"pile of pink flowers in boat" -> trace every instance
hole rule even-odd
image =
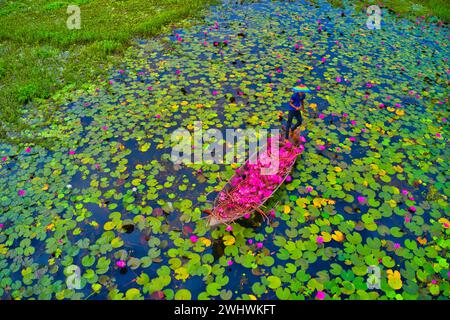
[[[289,174],[298,156],[302,153],[304,148],[301,142],[306,141],[302,136],[293,143],[281,139],[279,143],[278,154],[278,170],[274,170],[275,174],[263,174],[263,168],[274,167],[270,160],[272,151],[271,146],[272,141],[269,137],[266,150],[252,163],[248,161],[238,169],[225,188],[218,195],[212,214],[219,222],[230,222],[256,211],[265,216],[260,207],[277,189],[284,181]],[[277,157],[275,153],[273,157]],[[279,139],[278,137],[272,139]]]

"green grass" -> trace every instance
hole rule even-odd
[[[364,9],[371,5],[376,4],[382,8],[386,8],[402,16],[402,17],[413,18],[424,16],[429,17],[433,16],[445,22],[450,20],[450,2],[447,0],[364,0],[358,0],[353,2],[355,2],[355,6],[360,9]]]
[[[134,38],[155,36],[161,32],[163,28],[186,18],[198,15],[211,0],[123,0],[119,1],[99,0],[74,0],[64,1],[20,0],[18,1],[0,1],[0,140],[7,140],[11,141],[27,139],[33,135],[27,120],[23,121],[23,114],[29,116],[32,111],[36,121],[44,126],[51,117],[51,110],[35,110],[40,100],[50,97],[52,93],[67,86],[78,86],[93,79],[106,70],[105,66],[118,63],[122,54]],[[66,26],[66,21],[69,16],[66,11],[69,4],[79,6],[81,10],[81,30],[69,30]],[[24,108],[30,104],[32,108]]]
[[[443,21],[448,23],[450,19],[450,1],[446,0],[352,0],[345,3],[355,5],[356,10],[366,10],[371,5],[377,5],[398,14],[403,17],[414,19],[422,16],[429,17],[433,16]],[[343,0],[327,0],[334,7],[342,7],[346,1]]]

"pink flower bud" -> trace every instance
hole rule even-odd
[[[326,294],[322,291],[318,291],[316,295],[316,298],[320,300],[323,300],[325,298]]]
[[[124,268],[126,265],[125,261],[121,260],[119,260],[116,262],[116,266],[120,268]]]

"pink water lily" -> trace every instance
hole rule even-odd
[[[75,155],[76,152],[74,150],[70,150],[69,153],[69,155]]]
[[[227,263],[228,266],[232,266],[233,265],[233,261],[232,260],[228,260]]]
[[[263,247],[263,243],[262,242],[258,242],[256,245],[258,249],[264,248]]]
[[[226,231],[230,231],[229,232],[233,230],[233,227],[230,225],[226,227]]]
[[[116,262],[116,266],[120,268],[124,268],[126,266],[126,262],[123,260],[119,260]]]
[[[321,244],[325,243],[324,242],[324,238],[322,236],[318,236],[316,239],[316,243]]]
[[[316,295],[316,298],[320,300],[323,300],[325,298],[326,294],[322,291],[318,291]]]
[[[272,158],[270,145],[273,137],[268,139],[268,145],[265,152],[261,153],[258,157],[256,163],[252,163],[248,162],[243,166],[236,170],[236,174],[229,182],[230,190],[220,192],[218,198],[220,202],[214,209],[213,214],[220,220],[228,220],[242,216],[249,218],[251,213],[271,196],[273,192],[283,181],[285,177],[287,182],[291,181],[292,177],[288,176],[289,171],[293,162],[296,158],[304,149],[302,145],[298,147],[293,145],[289,142],[285,142],[279,146],[277,157],[278,159],[278,171],[273,174],[263,174],[261,169],[270,167]]]
[[[310,186],[308,186],[307,185],[306,190],[308,193],[312,191],[314,189]]]
[[[5,162],[8,160],[8,157],[4,156],[3,158],[2,156],[2,161]]]
[[[366,198],[362,196],[358,196],[357,199],[359,203],[364,204],[366,202]]]
[[[22,189],[21,188],[18,192],[18,195],[22,197],[26,195],[26,191]]]
[[[198,241],[198,237],[196,235],[192,235],[190,236],[190,240],[192,243],[196,243]]]
[[[416,208],[414,206],[410,206],[408,209],[409,211],[414,213],[415,211],[416,213]]]

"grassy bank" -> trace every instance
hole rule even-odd
[[[377,5],[381,8],[387,9],[401,16],[402,17],[414,19],[421,16],[429,17],[433,16],[447,23],[450,19],[450,2],[447,0],[354,0],[346,2],[349,4],[353,4],[358,11],[367,9],[371,5]],[[342,7],[346,1],[340,0],[327,0],[335,7]]]
[[[98,0],[64,0],[54,1],[32,0],[0,1],[0,139],[24,139],[21,135],[29,125],[22,120],[23,113],[31,111],[23,109],[25,104],[47,98],[57,90],[70,85],[79,86],[101,73],[107,65],[118,62],[123,51],[135,37],[147,37],[156,35],[166,26],[184,19],[198,14],[205,5],[212,2],[211,0],[124,0],[120,1]],[[67,29],[66,22],[69,16],[66,9],[70,5],[79,5],[81,13],[81,29]],[[51,110],[38,111],[44,121],[38,121],[44,124],[50,118]]]
[[[360,9],[364,9],[373,4],[378,4],[382,8],[386,8],[404,17],[414,18],[423,16],[428,17],[432,16],[436,17],[444,22],[450,20],[450,2],[447,0],[382,0],[384,1],[368,0],[364,1],[358,0],[356,2],[356,7]]]

